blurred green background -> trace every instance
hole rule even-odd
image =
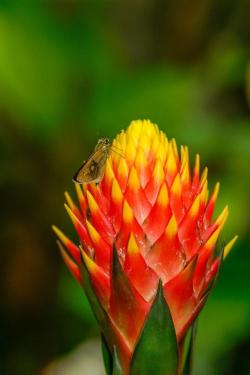
[[[0,374],[47,374],[47,366],[58,357],[62,357],[84,341],[98,336],[98,331],[84,295],[66,269],[59,255],[50,224],[55,223],[76,238],[63,207],[63,190],[73,192],[72,175],[101,136],[113,137],[133,119],[148,118],[155,122],[171,137],[175,137],[178,144],[188,144],[193,161],[194,153],[200,152],[203,166],[208,165],[210,190],[218,179],[222,183],[217,212],[228,202],[231,213],[222,238],[229,239],[235,234],[239,234],[239,239],[224,265],[219,281],[200,318],[196,348],[195,375],[249,374],[250,330],[250,287],[250,254],[249,250],[250,226],[249,194],[250,190],[250,26],[249,22],[250,4],[248,0],[179,0],[127,0],[123,1],[111,0],[54,0],[38,2],[2,1],[0,5],[0,138],[1,168],[0,179],[1,203],[1,269]],[[70,375],[79,374],[72,369]],[[65,374],[62,370],[53,374]]]

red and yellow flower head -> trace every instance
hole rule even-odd
[[[111,151],[106,163],[104,176],[99,184],[75,185],[79,204],[75,205],[67,193],[65,206],[78,234],[81,246],[77,246],[58,229],[54,227],[60,243],[60,247],[65,263],[79,283],[85,285],[83,268],[89,279],[89,285],[97,300],[103,313],[102,318],[96,313],[103,334],[110,350],[115,348],[124,374],[130,374],[131,361],[156,297],[160,281],[164,298],[170,311],[178,346],[206,301],[209,288],[217,274],[221,259],[220,255],[216,253],[216,243],[228,216],[227,206],[214,221],[213,212],[219,189],[218,182],[209,198],[206,167],[200,176],[200,157],[196,155],[194,169],[190,170],[188,148],[181,146],[179,151],[174,139],[169,141],[164,133],[148,120],[132,122],[126,131],[119,133],[113,142],[113,149],[120,152]],[[224,248],[224,258],[237,240],[235,236]]]

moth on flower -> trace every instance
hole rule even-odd
[[[117,153],[121,150],[117,150],[115,146],[113,146],[108,138],[100,138],[98,142],[94,149],[94,151],[88,158],[81,166],[73,176],[73,181],[79,184],[90,183],[94,183],[92,182],[99,183],[102,179],[104,174],[105,166],[107,160],[112,150]]]

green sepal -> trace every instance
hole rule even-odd
[[[102,333],[101,338],[102,348],[102,352],[104,364],[105,370],[107,375],[112,375],[112,369],[113,365],[112,361],[113,362],[111,353],[105,339],[104,335]]]
[[[182,375],[191,375],[192,373],[193,367],[193,363],[194,347],[195,339],[197,331],[198,320],[196,320],[193,324],[191,328],[191,333],[189,341],[188,349],[187,354],[184,365],[182,373]]]
[[[118,356],[116,348],[116,346],[114,346],[113,351],[113,368],[112,375],[123,375],[121,367]]]
[[[170,311],[163,294],[162,281],[159,282],[158,290],[150,311],[143,328],[138,342],[135,348],[131,362],[131,375],[150,375],[154,374],[161,375],[176,375],[178,372],[178,349],[176,336],[173,322]]]

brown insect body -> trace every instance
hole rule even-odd
[[[109,156],[111,148],[111,144],[108,138],[101,138],[96,145],[93,153],[89,157],[81,166],[78,170],[73,177],[73,181],[79,184],[89,183],[96,182],[96,183],[100,182],[103,176],[106,162]]]

